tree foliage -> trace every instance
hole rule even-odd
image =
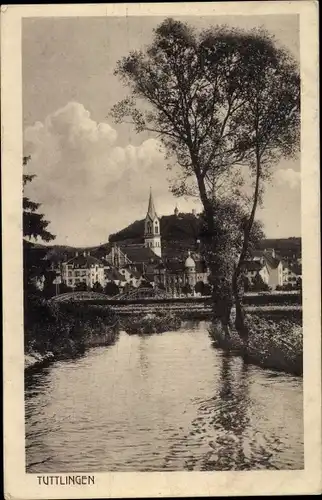
[[[244,236],[244,229],[248,219],[247,211],[237,202],[227,200],[223,201],[213,201],[213,210],[216,215],[213,221],[214,234],[211,247],[208,243],[207,237],[203,238],[203,234],[208,234],[208,220],[204,212],[201,216],[202,220],[201,241],[201,253],[206,262],[211,263],[209,280],[212,287],[212,292],[216,314],[225,313],[229,314],[233,299],[232,281],[241,250],[243,246]],[[250,240],[246,256],[250,260],[252,251],[256,248],[264,236],[262,224],[256,220],[251,228]],[[243,282],[243,276],[238,276],[238,284],[241,286]]]
[[[32,201],[26,196],[24,194],[23,199],[23,236],[29,239],[42,240],[48,242],[56,238],[47,229],[49,222],[45,220],[43,214],[38,213],[38,209],[40,208],[40,204]],[[26,184],[32,181],[36,177],[33,175],[23,174],[23,187],[25,188]],[[23,158],[23,166],[26,166],[29,160],[30,160],[30,156]]]
[[[97,281],[93,284],[92,291],[99,293],[103,293],[103,287],[100,282]]]
[[[87,283],[84,281],[80,281],[75,284],[74,291],[87,291],[88,289]]]
[[[190,284],[189,283],[185,283],[182,287],[181,291],[182,291],[183,294],[188,295],[193,293],[193,290]]]
[[[204,208],[205,226],[203,239],[214,275],[227,284],[228,311],[232,293],[238,302],[238,286],[243,263],[247,255],[253,234],[256,211],[262,195],[264,186],[262,181],[269,178],[272,166],[283,157],[291,157],[296,153],[299,143],[300,107],[300,79],[296,63],[286,50],[278,46],[273,36],[263,29],[246,31],[224,27],[215,27],[198,33],[187,24],[168,18],[154,30],[153,43],[142,51],[132,51],[118,62],[115,72],[131,91],[129,96],[114,106],[111,113],[117,122],[130,121],[135,127],[137,132],[150,131],[157,134],[168,156],[180,166],[180,173],[173,188],[174,194],[198,194]],[[238,255],[233,254],[225,261],[220,256],[229,238],[221,240],[217,230],[225,232],[224,223],[218,224],[218,202],[224,200],[224,204],[232,198],[246,208],[241,218],[242,227],[233,249],[239,251]],[[247,193],[240,189],[244,178],[248,175],[253,179],[252,191]],[[219,276],[218,260],[223,267],[226,262],[230,269],[223,269]]]
[[[29,293],[39,293],[37,289],[36,283],[40,276],[45,275],[48,282],[48,262],[45,258],[46,252],[44,248],[36,247],[26,239],[23,240],[23,258],[24,280],[24,285],[26,293],[26,300]],[[43,215],[37,212],[41,204],[32,201],[23,194],[23,234],[24,238],[48,241],[52,241],[55,237],[46,229],[49,223],[45,220]],[[35,175],[32,175],[23,173],[23,187],[34,179]],[[23,157],[23,167],[25,167],[30,159],[30,156]]]
[[[104,289],[104,293],[107,295],[112,296],[118,295],[120,292],[119,287],[114,283],[116,282],[107,282]]]
[[[216,190],[227,170],[242,163],[248,165],[253,163],[255,141],[260,141],[262,155],[274,154],[277,159],[280,148],[285,152],[292,148],[296,133],[293,124],[299,120],[295,109],[299,104],[299,80],[294,62],[286,51],[276,48],[273,37],[261,29],[248,32],[224,27],[213,28],[197,34],[193,28],[181,22],[167,19],[155,30],[153,43],[144,51],[134,51],[119,61],[115,72],[131,90],[131,95],[114,106],[112,114],[117,121],[131,120],[138,132],[145,130],[156,132],[166,149],[168,155],[173,156],[182,169],[182,175],[176,190],[178,195],[189,191],[187,180],[193,178],[197,183],[200,197],[205,209],[210,208],[209,200],[217,195]],[[260,114],[256,119],[258,130],[255,134],[255,113]],[[142,101],[149,106],[142,106]]]

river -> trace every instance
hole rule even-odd
[[[115,345],[90,349],[84,356],[76,360],[57,362],[26,378],[25,416],[26,420],[26,457],[27,473],[133,471],[299,469],[304,468],[302,379],[244,364],[240,358],[228,355],[213,347],[204,322],[193,323],[185,322],[179,331],[142,337],[121,332]]]

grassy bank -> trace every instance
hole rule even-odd
[[[56,360],[75,357],[84,353],[87,347],[99,345],[107,345],[114,342],[117,335],[117,326],[116,317],[110,308],[98,308],[94,306],[78,303],[53,303],[33,294],[25,299],[24,319],[25,361],[25,367],[29,369]]]
[[[280,317],[271,319],[259,314],[254,313],[246,315],[246,320],[249,331],[249,335],[248,344],[245,346],[235,329],[231,325],[229,328],[229,335],[226,334],[222,326],[219,322],[215,322],[210,329],[209,333],[213,340],[215,346],[227,350],[244,357],[245,361],[260,366],[273,369],[300,376],[303,374],[303,338],[301,322],[299,318],[294,316],[287,319]]]
[[[155,314],[151,313],[144,315],[138,316],[135,318],[122,318],[121,323],[123,329],[129,334],[137,334],[146,335],[156,333],[162,333],[166,331],[170,331],[179,329],[181,325],[181,319],[177,315],[171,314],[168,312],[159,312]]]

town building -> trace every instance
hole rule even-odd
[[[158,292],[162,290],[169,295],[180,296],[190,290],[194,293],[202,293],[204,283],[209,291],[209,280],[210,272],[202,257],[200,239],[202,220],[195,211],[189,214],[180,212],[176,205],[173,214],[159,217],[156,211],[151,189],[145,219],[137,220],[111,237],[110,242],[71,257],[73,250],[65,247],[60,251],[53,249],[48,252],[51,270],[62,276],[62,282],[68,286],[75,288],[78,283],[86,283],[87,288],[92,288],[95,283],[99,283],[103,288],[109,283],[114,283],[122,293],[128,290],[151,287]],[[283,252],[282,256],[274,250],[273,243],[279,240],[263,240],[267,245],[262,244],[261,249],[253,250],[249,259],[244,265],[245,276],[248,280],[249,288],[262,286],[274,290],[287,285],[298,285],[301,281],[300,250],[300,242],[291,239],[296,248],[289,251],[286,240],[279,244]]]
[[[298,262],[290,263],[289,262],[285,263],[283,261],[283,285],[288,284],[295,286],[300,284],[302,280],[302,267]]]
[[[74,257],[62,263],[62,282],[69,287],[74,288],[83,283],[88,288],[93,288],[94,284],[99,283],[103,288],[105,285],[104,265],[102,261],[90,255],[90,252],[84,251],[82,254],[76,253]]]
[[[120,269],[119,271],[122,276],[125,283],[130,285],[135,288],[137,288],[141,283],[143,278],[141,273],[137,270],[135,265],[131,264],[127,264],[127,265]]]
[[[120,270],[113,266],[109,265],[104,266],[105,287],[107,283],[113,283],[118,287],[121,289],[126,285],[127,281],[126,277],[120,272]]]
[[[250,260],[246,261],[244,265],[246,277],[248,280],[248,285],[250,286],[255,285],[257,281],[264,283],[262,284],[269,285],[269,274],[268,269],[265,264],[265,263],[258,260]]]
[[[112,242],[104,258],[108,262],[118,268],[119,272],[123,275],[127,283],[135,287],[144,286],[144,283],[152,285],[157,290],[162,289],[171,295],[181,295],[187,287],[193,294],[197,282],[208,283],[209,271],[197,251],[192,252],[179,248],[170,252],[165,248],[164,256],[161,243],[160,219],[156,212],[152,193],[150,189],[147,212],[142,230],[141,239],[139,235],[134,242],[128,241]],[[181,216],[176,205],[173,216],[182,225]],[[193,225],[189,219],[185,223],[184,228],[188,231]],[[195,211],[192,215],[192,223],[198,217]],[[195,251],[197,246],[197,238],[194,243]]]
[[[187,293],[194,294],[197,283],[203,282],[201,283],[208,284],[209,270],[203,261],[197,256],[192,256],[190,250],[185,261],[175,260],[162,261],[154,268],[154,280],[156,287],[160,287],[173,296],[179,296]]]
[[[274,290],[278,287],[282,287],[284,283],[283,270],[283,261],[276,254],[275,249],[265,249],[264,251],[260,250],[254,250],[252,253],[252,260],[246,261],[245,264],[245,273],[250,285],[253,285],[260,280],[271,289]]]

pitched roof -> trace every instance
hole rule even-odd
[[[270,253],[264,252],[264,257],[266,262],[269,266],[270,268],[275,269],[277,268],[280,262],[280,260],[272,256]]]
[[[264,253],[264,251],[263,250],[253,249],[251,252],[253,258],[255,257],[260,258],[258,257],[263,257]]]
[[[73,264],[74,266],[83,267],[89,267],[93,265],[96,265],[103,266],[103,263],[98,259],[90,255],[85,255],[87,256],[82,255],[78,255],[69,260],[68,260],[66,264]]]
[[[108,280],[113,281],[117,281],[117,280],[121,281],[125,281],[125,277],[115,268],[114,267],[110,267],[106,269],[105,270],[105,276]]]
[[[145,274],[144,276],[144,280],[151,283],[154,282],[154,274],[152,274],[148,273],[150,274]]]
[[[180,261],[173,260],[165,263],[165,267],[168,272],[173,273],[181,273],[185,271],[185,269],[184,262]]]
[[[126,246],[120,245],[122,251],[134,264],[139,263],[144,263],[159,262],[161,259],[150,249],[152,248],[145,247],[141,245],[130,245]]]

